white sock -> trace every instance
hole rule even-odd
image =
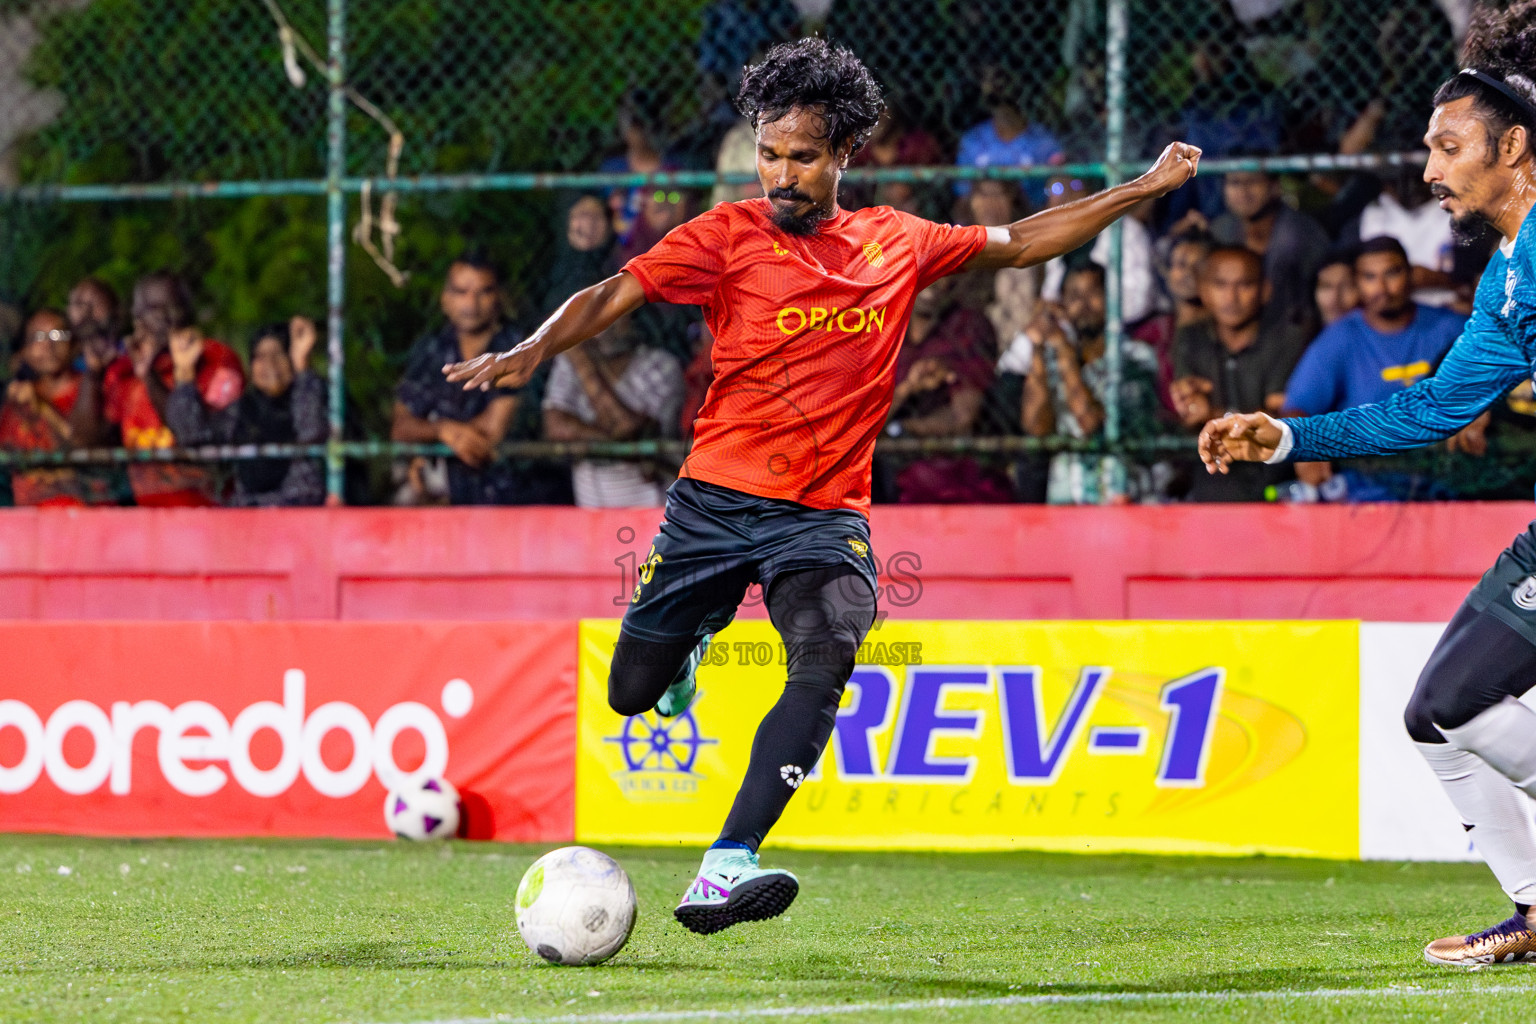
[[[1515,903],[1536,906],[1536,830],[1526,798],[1508,779],[1475,754],[1448,744],[1431,744],[1415,742],[1416,746],[1442,784],[1464,824],[1471,826],[1470,837],[1501,886]]]
[[[1536,713],[1514,698],[1506,696],[1497,704],[1485,710],[1458,728],[1439,727],[1451,745],[1476,754],[1529,795],[1536,796]]]

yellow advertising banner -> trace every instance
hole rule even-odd
[[[768,842],[784,846],[861,849],[1128,851],[1232,854],[1263,853],[1351,858],[1358,856],[1358,624],[1354,622],[886,622],[869,634],[843,700],[829,747],[804,780]],[[756,726],[779,696],[786,676],[781,641],[768,622],[741,621],[719,634],[699,675],[700,696],[685,715],[620,717],[606,705],[606,682],[618,621],[583,621],[580,632],[576,831],[581,842],[698,843],[714,840],[746,769]]]

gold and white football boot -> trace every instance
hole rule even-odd
[[[1429,943],[1424,950],[1425,959],[1432,964],[1451,966],[1476,967],[1485,965],[1536,962],[1536,929],[1526,915],[1517,912],[1514,916],[1487,929],[1470,935],[1449,936]]]

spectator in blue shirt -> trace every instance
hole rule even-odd
[[[1065,156],[1057,139],[1043,126],[1029,122],[1020,106],[1021,87],[1016,77],[1001,68],[994,67],[987,69],[982,82],[982,102],[990,111],[990,118],[968,130],[961,138],[956,159],[958,165],[979,167],[1057,165],[1064,162]],[[1041,182],[1031,182],[1028,187],[1031,202],[1038,207],[1045,201]],[[960,195],[969,194],[969,183],[961,182],[956,187]]]
[[[1295,414],[1315,415],[1380,401],[1430,375],[1461,331],[1467,318],[1451,311],[1417,304],[1411,298],[1411,265],[1403,245],[1396,238],[1381,236],[1362,243],[1353,259],[1360,305],[1323,330],[1309,346],[1288,381],[1285,406]]]
[[[1354,254],[1354,271],[1360,306],[1329,325],[1309,345],[1288,381],[1284,406],[1290,416],[1318,415],[1382,401],[1431,375],[1462,330],[1467,317],[1452,311],[1415,303],[1412,299],[1412,267],[1403,244],[1389,235],[1363,241]],[[1346,490],[1353,497],[1391,497],[1394,489],[1389,478],[1370,478],[1351,472]],[[1321,487],[1333,476],[1330,463],[1301,463],[1296,466],[1299,481]],[[1388,493],[1376,493],[1383,485]]]

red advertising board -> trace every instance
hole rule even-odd
[[[548,842],[571,838],[573,824],[577,623],[526,620],[513,623],[163,622],[0,623],[5,669],[0,688],[0,830],[112,835],[305,835],[386,837],[383,808],[389,783],[414,774],[439,774],[459,787],[466,808],[464,833],[473,838]]]
[[[622,614],[661,517],[660,508],[483,507],[259,509],[43,508],[0,509],[0,620],[203,620],[486,621],[609,618]],[[880,608],[892,618],[917,620],[1338,619],[1445,622],[1496,556],[1533,518],[1530,501],[1345,504],[1070,507],[1030,505],[876,505],[872,511],[872,554],[880,573]],[[766,619],[758,588],[751,588],[737,618]]]

